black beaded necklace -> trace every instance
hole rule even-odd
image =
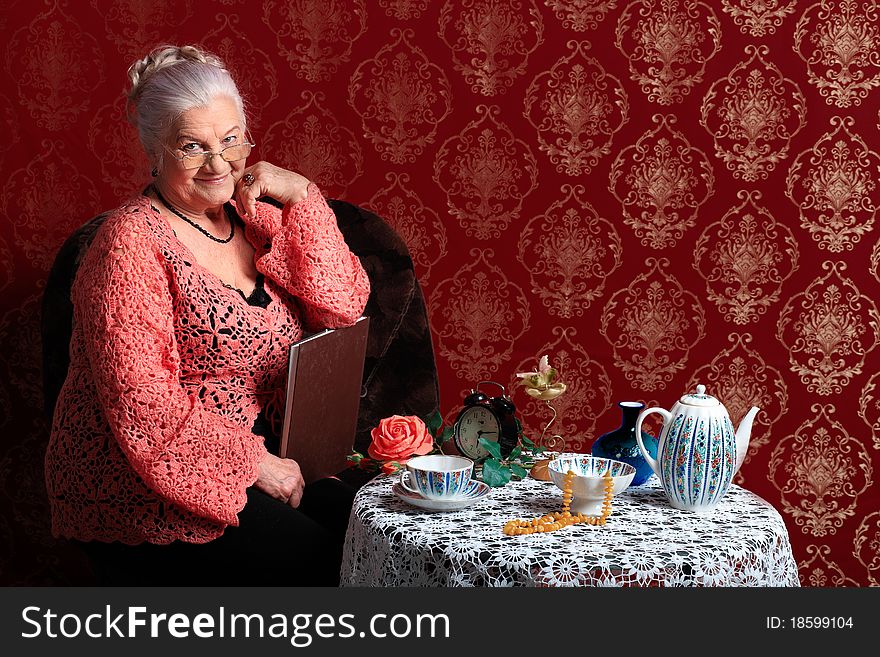
[[[227,217],[230,221],[231,231],[227,238],[221,239],[213,235],[197,223],[187,217],[175,208],[164,198],[155,185],[152,188],[160,202],[170,211],[178,217],[199,231],[210,239],[218,243],[224,244],[228,243],[234,238],[235,232],[235,222],[229,214],[228,208],[224,207]]]

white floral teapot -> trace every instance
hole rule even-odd
[[[695,393],[683,395],[670,411],[657,407],[641,411],[636,423],[635,436],[643,456],[658,477],[671,505],[680,509],[702,512],[714,509],[726,493],[734,476],[742,464],[747,452],[753,420],[760,409],[753,406],[743,419],[735,433],[727,409],[715,397],[706,394],[705,385],[697,385]],[[641,427],[644,419],[651,413],[659,413],[664,419],[658,442],[657,459],[652,458],[644,446],[641,436]]]

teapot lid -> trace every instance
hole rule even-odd
[[[694,406],[709,407],[719,406],[720,404],[718,399],[710,395],[706,395],[706,387],[701,384],[696,386],[696,392],[683,395],[680,399],[680,403]]]

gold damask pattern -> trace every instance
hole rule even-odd
[[[125,114],[125,99],[121,95],[112,103],[97,109],[89,124],[87,136],[89,149],[100,163],[102,178],[120,200],[128,198],[144,188],[149,181],[150,165],[133,127],[128,123],[120,120]],[[95,209],[94,215],[101,210]]]
[[[752,460],[762,446],[770,444],[772,427],[789,411],[789,397],[784,378],[778,369],[767,364],[760,352],[750,346],[754,340],[750,333],[739,334],[731,333],[728,337],[731,346],[721,351],[708,363],[694,372],[685,389],[694,390],[697,384],[704,384],[712,395],[722,400],[728,411],[734,427],[738,427],[740,422],[753,405],[762,409],[755,418],[745,462]],[[740,480],[744,479],[742,469],[738,476]]]
[[[878,383],[880,383],[880,372],[876,372],[868,381],[862,391],[859,400],[859,410],[858,415],[863,419],[870,429],[874,448],[880,451],[880,390],[878,390]]]
[[[0,292],[4,291],[10,284],[14,278],[13,255],[7,241],[0,232]]]
[[[468,124],[460,134],[445,141],[438,150],[434,165],[434,180],[440,188],[445,191],[449,210],[469,236],[484,239],[499,238],[513,221],[518,219],[524,198],[534,190],[537,184],[537,164],[527,144],[514,136],[510,128],[499,120],[500,107],[480,105],[475,109],[481,118]]]
[[[815,280],[802,292],[791,298],[781,311],[777,326],[777,339],[787,348],[791,371],[797,374],[809,392],[824,396],[841,393],[854,377],[861,373],[866,357],[877,345],[880,338],[880,314],[874,302],[860,292],[852,280],[840,274],[846,269],[846,263],[827,261],[822,266],[828,273],[823,277]]]
[[[671,127],[677,120],[674,115],[655,114],[652,118],[657,127],[641,136],[636,143],[621,150],[611,167],[609,189],[622,206],[625,223],[632,227],[644,246],[659,249],[675,245],[687,229],[695,226],[698,208],[714,193],[714,177],[709,159],[703,151],[692,147],[685,136]]]
[[[255,47],[252,39],[248,39],[241,27],[241,18],[237,15],[218,14],[215,18],[219,25],[205,36],[203,44],[218,56],[233,74],[242,97],[246,100],[250,123],[258,124],[262,114],[262,108],[274,101],[279,96],[279,86],[278,75],[269,55],[265,50]],[[247,102],[251,99],[260,99],[259,103]]]
[[[546,212],[529,220],[519,236],[517,260],[528,270],[532,294],[543,303],[550,313],[566,319],[582,316],[591,303],[602,296],[607,278],[620,266],[622,258],[621,242],[612,223],[599,215],[585,198],[586,189],[582,186],[563,185],[561,191],[562,197],[556,200]]]
[[[880,283],[880,241],[878,241],[872,250],[869,264],[871,273]]]
[[[586,453],[597,436],[597,421],[612,405],[612,389],[609,377],[601,362],[590,356],[575,328],[555,326],[551,331],[556,338],[537,349],[535,353],[552,354],[552,362],[566,385],[566,392],[552,402],[557,412],[557,418],[545,436],[545,440],[553,434],[560,434],[565,442],[564,450]],[[546,404],[522,393],[517,380],[509,380],[509,390],[513,390],[513,398],[519,414],[523,419],[526,435],[533,440],[539,438],[543,429],[554,416]],[[523,359],[510,371],[528,371],[534,367],[534,359]]]
[[[58,2],[53,2],[49,11],[41,13],[28,24],[16,30],[9,40],[6,53],[6,70],[16,84],[19,102],[39,127],[52,131],[64,130],[85,114],[91,96],[104,82],[103,69],[90,63],[103,59],[98,41],[87,33],[62,10]]]
[[[794,50],[806,64],[809,83],[816,86],[828,104],[844,107],[859,105],[880,82],[880,17],[876,0],[822,0],[804,10],[796,26],[794,37]]]
[[[362,62],[355,70],[349,84],[349,104],[361,118],[365,137],[371,141],[383,158],[397,164],[414,161],[434,139],[438,126],[452,110],[452,98],[450,84],[442,69],[430,62],[422,50],[412,44],[414,32],[410,30],[393,29],[392,35],[396,40],[380,49],[375,56]]]
[[[379,0],[379,5],[385,9],[386,14],[400,20],[407,20],[420,17],[421,13],[426,10],[429,0]]]
[[[366,205],[370,209],[383,218],[392,226],[405,242],[411,254],[418,278],[423,286],[428,282],[432,267],[447,254],[447,231],[440,218],[434,210],[425,206],[409,186],[410,178],[409,174],[389,172],[385,177],[391,184],[377,192]]]
[[[742,190],[737,195],[744,203],[731,209],[718,221],[708,225],[697,240],[692,265],[706,282],[707,298],[717,305],[725,320],[742,325],[757,321],[779,300],[782,287],[798,267],[798,245],[791,231],[783,224],[775,220],[768,209],[755,204],[761,197],[761,193]]]
[[[460,72],[471,86],[472,91],[487,96],[503,93],[511,86],[514,80],[525,72],[529,56],[543,41],[543,21],[534,0],[460,0],[454,3],[448,0],[440,11],[439,34],[444,43],[452,50],[456,70]]]
[[[9,244],[0,232],[0,293],[7,288],[14,278],[13,273],[15,270],[15,264],[12,259],[12,251],[9,247]]]
[[[743,33],[747,32],[754,36],[760,37],[766,34],[772,35],[787,16],[795,12],[797,0],[722,0],[722,7],[724,12],[730,14],[736,24],[740,26]]]
[[[510,281],[504,271],[497,263],[495,252],[491,249],[471,249],[469,253],[471,260],[452,277],[438,282],[430,298],[429,311],[432,318],[432,331],[437,341],[439,356],[452,366],[456,376],[472,383],[492,378],[496,373],[507,374],[510,357],[518,341],[525,333],[530,324],[530,312],[527,296],[518,285]]]
[[[861,443],[850,435],[842,424],[832,417],[836,411],[834,405],[812,404],[813,415],[802,424],[795,433],[781,439],[772,452],[769,464],[769,477],[781,494],[782,511],[793,519],[806,535],[823,536],[836,533],[846,519],[855,515],[859,497],[873,485],[873,469],[870,456]]]
[[[847,577],[841,568],[835,563],[828,560],[831,550],[828,545],[818,545],[812,544],[807,546],[806,551],[811,557],[798,563],[802,584],[814,587],[829,587],[856,586],[857,582],[851,578]]]
[[[627,6],[617,23],[616,46],[628,60],[632,79],[637,83],[650,101],[665,105],[681,102],[702,79],[706,64],[721,50],[721,26],[717,16],[709,5],[691,0],[640,0]]]
[[[104,22],[104,33],[129,62],[141,57],[155,46],[166,42],[168,26],[184,23],[192,18],[193,14],[192,0],[151,0],[147,2],[132,2],[128,0],[91,0],[91,5]]]
[[[652,390],[665,388],[669,379],[683,369],[692,347],[704,337],[706,320],[702,306],[695,295],[684,288],[676,278],[667,272],[670,262],[667,258],[648,258],[646,262],[649,271],[638,275],[630,285],[612,294],[602,311],[600,332],[613,348],[613,364],[637,389]]]
[[[363,0],[263,0],[262,21],[276,37],[277,47],[297,76],[311,83],[329,80],[339,67],[349,60],[353,44],[366,32],[366,11]]]
[[[91,180],[82,174],[81,169],[61,145],[51,140],[45,140],[39,144],[34,145],[39,154],[28,162],[26,166],[11,172],[3,183],[3,191],[0,197],[0,215],[5,218],[14,218],[11,232],[15,237],[16,247],[39,272],[47,273],[59,248],[71,230],[60,218],[71,216],[80,223],[98,213],[94,209],[100,207],[98,191]]]
[[[849,130],[855,123],[852,117],[831,117],[831,123],[836,129],[823,135],[812,149],[802,152],[793,162],[788,174],[786,194],[800,210],[801,225],[817,243],[819,247],[835,253],[853,249],[863,236],[873,229],[880,201],[880,190],[876,182],[880,177],[880,155],[869,148],[861,137]]]
[[[566,28],[581,32],[598,28],[599,23],[603,21],[608,13],[617,8],[617,0],[545,0],[545,4],[553,10],[557,19],[562,21],[562,25]]]
[[[7,152],[21,140],[21,131],[17,111],[11,100],[4,94],[0,94],[0,129],[3,129],[8,138],[0,143],[0,164],[2,164],[3,159]]]
[[[873,586],[880,586],[880,511],[876,511],[864,517],[856,530],[853,553],[867,571],[868,582]]]
[[[700,123],[713,136],[716,155],[721,158],[734,177],[751,182],[766,178],[779,162],[788,156],[791,141],[803,127],[806,119],[806,100],[797,84],[784,76],[778,67],[764,58],[770,54],[769,47],[748,45],[745,49],[749,59],[738,64],[729,75],[714,82],[703,99]]]
[[[267,152],[275,153],[279,164],[300,172],[319,186],[326,195],[333,197],[344,196],[346,190],[353,180],[361,175],[363,157],[358,141],[352,131],[339,123],[335,115],[324,106],[325,98],[323,92],[303,91],[300,96],[305,100],[304,104],[292,110],[284,120],[275,123],[266,129],[263,140]]]
[[[586,56],[589,43],[569,41],[567,45],[572,52],[555,63],[550,69],[536,76],[527,90],[524,115],[536,130],[540,150],[548,154],[557,171],[570,176],[588,174],[601,158],[609,153],[613,137],[628,120],[629,105],[626,94],[619,80],[607,73],[597,59]]]

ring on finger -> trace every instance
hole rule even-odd
[[[243,181],[245,186],[251,186],[255,181],[255,177],[250,173],[246,173],[243,177]]]

